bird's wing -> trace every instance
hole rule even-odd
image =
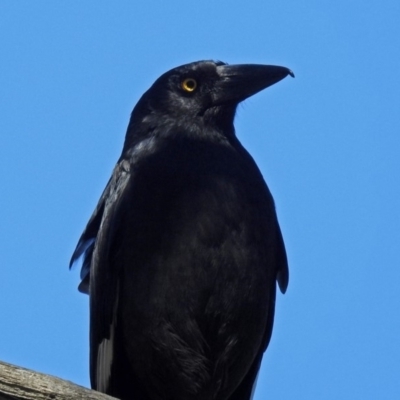
[[[93,213],[87,225],[80,238],[70,261],[69,267],[71,268],[75,262],[79,260],[82,255],[83,258],[80,276],[82,280],[78,288],[83,293],[89,294],[90,267],[95,243],[103,216],[105,204],[111,190],[112,180],[112,176],[107,184]]]
[[[259,351],[248,372],[233,394],[229,398],[229,400],[252,400],[254,395],[263,354],[267,348],[271,337],[274,320],[276,292],[276,284],[274,283],[271,287],[270,301],[268,314],[268,318],[264,335]],[[277,222],[276,243],[275,249],[276,251],[276,268],[277,274],[276,279],[282,293],[285,293],[288,285],[289,275],[288,265],[285,247],[279,224]]]
[[[81,273],[82,282],[79,286],[79,290],[90,295],[90,304],[91,330],[90,334],[91,348],[91,376],[92,386],[98,390],[105,391],[109,383],[114,354],[114,341],[118,300],[118,288],[117,271],[113,271],[109,259],[110,247],[114,244],[115,233],[121,218],[121,204],[126,198],[126,188],[131,177],[131,166],[128,160],[121,160],[116,166],[110,179],[80,239],[71,259],[71,265],[83,255],[83,263]]]
[[[282,235],[279,225],[277,223],[276,245],[276,249],[277,271],[277,281],[280,289],[283,294],[286,292],[289,280],[289,273],[287,257],[284,243]]]
[[[90,267],[90,305],[91,327],[90,337],[91,343],[91,374],[92,386],[98,390],[105,392],[110,384],[110,379],[115,353],[115,340],[119,292],[118,271],[114,270],[110,254],[115,243],[116,231],[120,225],[124,208],[122,205],[127,197],[127,187],[131,178],[131,164],[126,160],[122,160],[115,168],[101,200],[103,204],[99,206],[102,210],[101,219],[98,223],[98,229],[92,252]],[[100,218],[96,216],[93,221]]]

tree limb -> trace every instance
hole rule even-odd
[[[96,391],[88,389],[65,380],[9,364],[0,361],[0,400],[74,400],[78,399],[93,400],[116,400],[116,399]]]

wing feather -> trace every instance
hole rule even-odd
[[[114,343],[116,327],[118,323],[117,315],[119,295],[118,290],[118,272],[110,259],[110,249],[115,241],[115,232],[119,225],[123,209],[121,205],[126,197],[126,188],[131,178],[129,161],[122,160],[115,168],[105,193],[103,211],[92,254],[90,268],[90,306],[91,328],[90,336],[91,344],[91,353],[90,357],[92,386],[99,390],[106,391],[110,379],[115,347]]]

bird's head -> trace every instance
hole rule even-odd
[[[157,79],[147,92],[143,95],[132,112],[132,117],[128,133],[139,126],[147,125],[151,129],[151,125],[163,126],[177,126],[189,123],[193,126],[205,125],[215,125],[221,127],[225,130],[228,125],[233,127],[233,121],[237,105],[242,101],[279,81],[289,75],[294,76],[290,69],[279,66],[249,64],[237,65],[228,65],[222,62],[204,61],[199,61],[177,67],[165,73]]]

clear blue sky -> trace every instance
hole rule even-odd
[[[400,171],[400,4],[399,0],[365,1],[358,0],[254,1],[99,1],[94,0],[61,2],[14,0],[0,3],[0,194],[0,359],[88,385],[88,297],[77,293],[78,271],[68,272],[69,258],[120,153],[131,109],[141,95],[161,73],[175,66],[196,60],[213,59],[234,63],[260,63],[284,65],[294,70],[297,78],[285,80],[250,99],[240,106],[236,120],[237,134],[258,163],[274,195],[288,253],[291,276],[287,295],[278,295],[275,328],[270,347],[265,355],[255,400],[273,399],[382,400],[400,398]]]

